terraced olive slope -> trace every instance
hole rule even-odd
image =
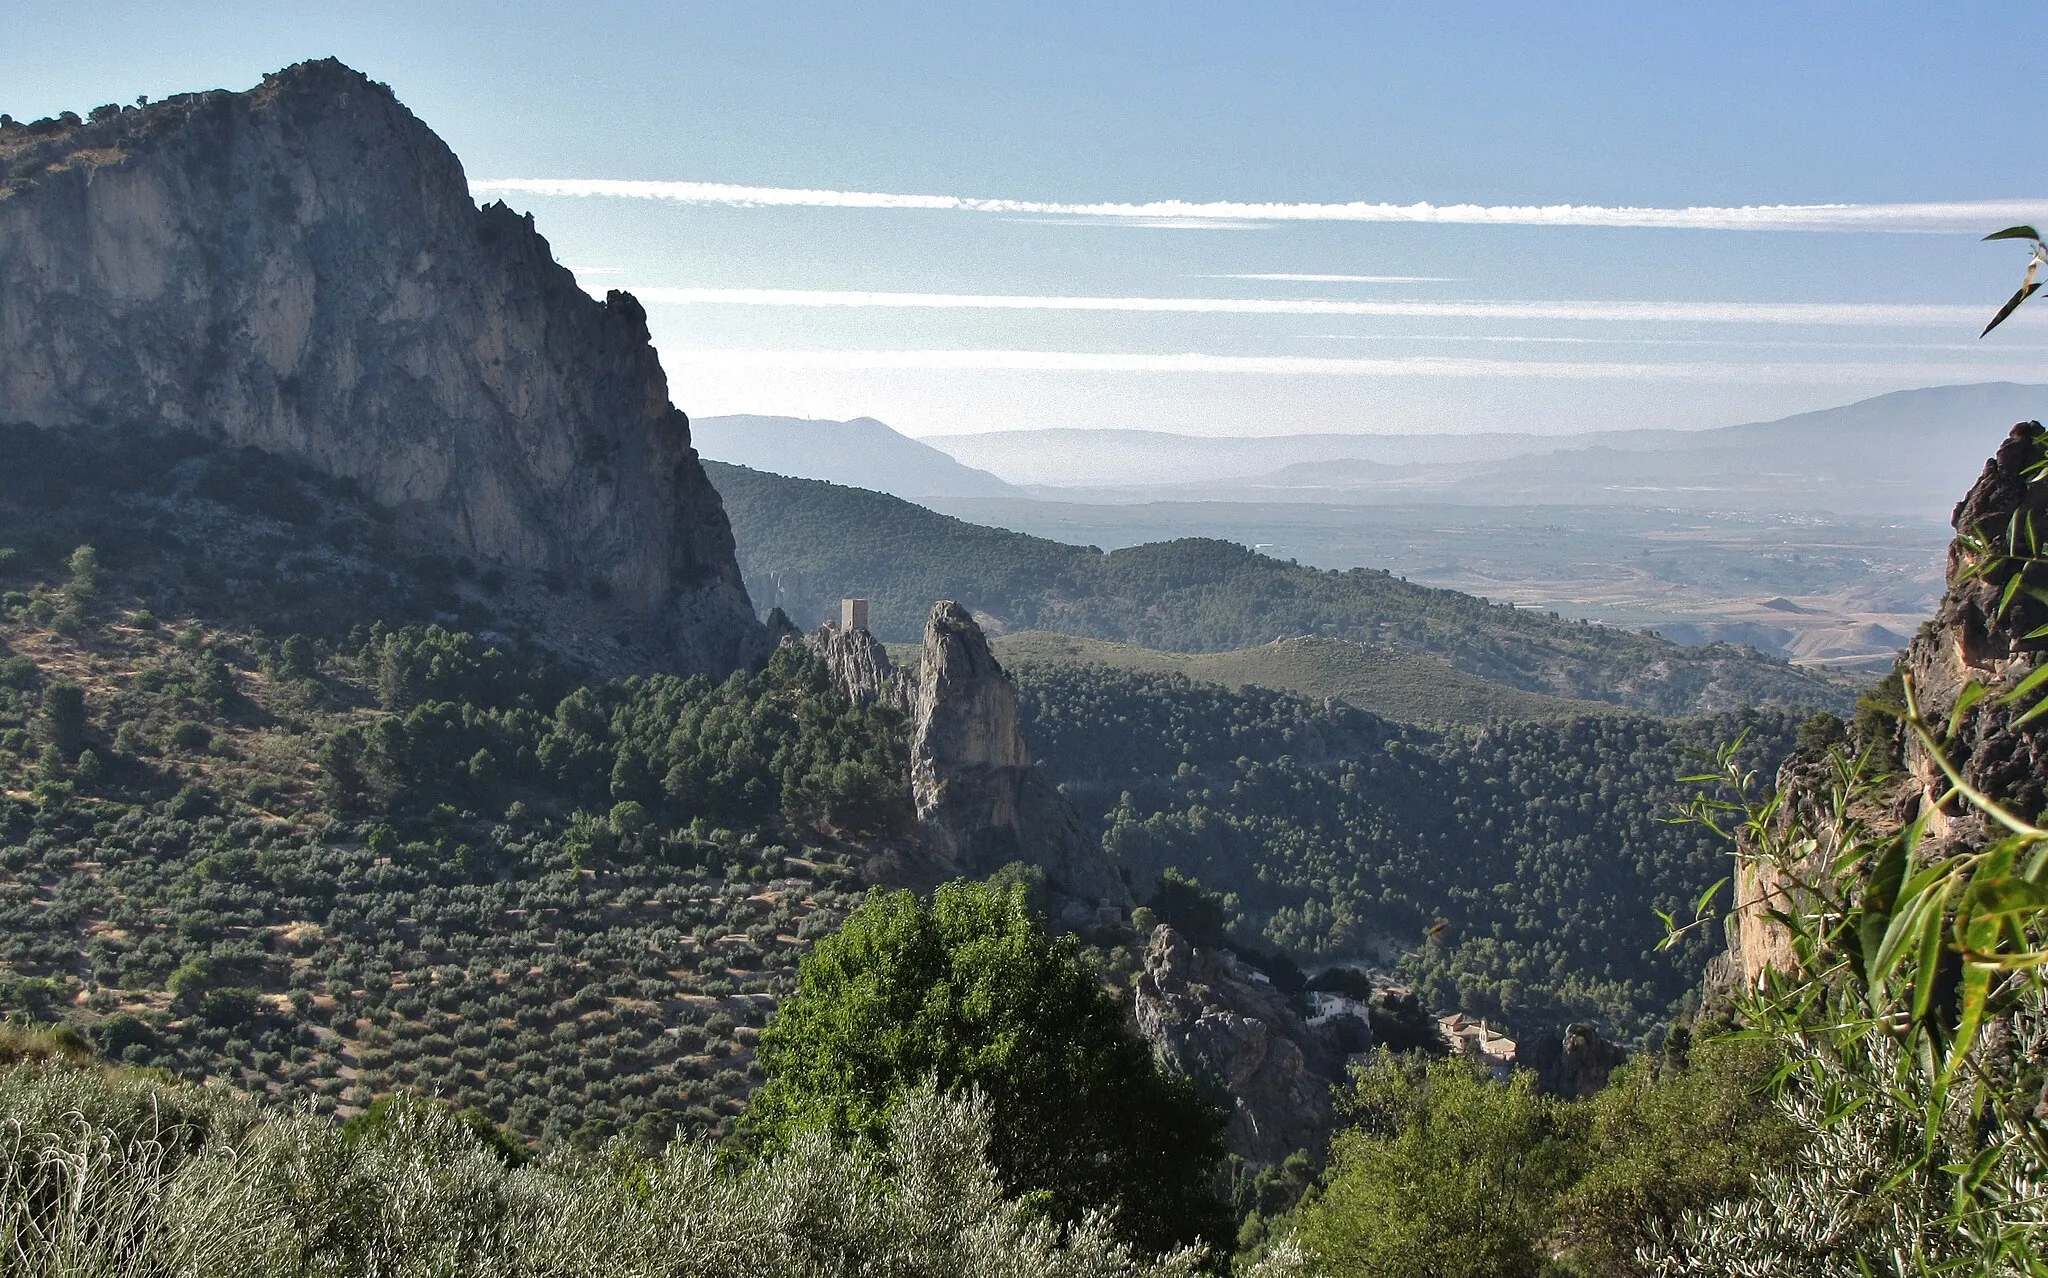
[[[679,1127],[710,1133],[731,1120],[756,1082],[751,1044],[805,949],[862,898],[846,842],[905,817],[899,730],[885,713],[857,711],[800,650],[720,684],[664,676],[598,681],[515,639],[494,585],[406,554],[377,509],[288,465],[183,439],[129,438],[141,465],[30,432],[36,463],[0,476],[0,773],[0,1002],[8,1012],[80,1025],[108,1057],[344,1112],[401,1086],[475,1105],[524,1136],[590,1142],[623,1130],[658,1145]],[[492,639],[420,622],[461,615]]]

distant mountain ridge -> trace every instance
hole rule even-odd
[[[995,475],[962,464],[946,453],[900,433],[870,417],[841,421],[750,415],[695,418],[692,432],[700,457],[793,477],[820,480],[889,493],[903,498],[1019,496],[1018,489]]]
[[[1945,517],[1957,491],[1975,475],[1967,460],[1989,452],[2014,422],[2048,416],[2048,386],[1983,383],[1908,390],[1772,421],[1696,431],[1622,430],[1551,436],[1502,433],[1426,435],[1329,434],[1210,438],[1141,431],[1064,429],[932,437],[925,442],[1020,484],[1098,489],[1103,499],[1398,501],[1445,500],[1521,504],[1628,503],[1762,509],[1821,509]]]

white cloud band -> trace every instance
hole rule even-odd
[[[1301,273],[1244,273],[1213,275],[1205,278],[1274,282],[1398,284],[1461,282],[1451,277],[1438,277]]]
[[[1679,208],[1578,205],[1391,204],[1382,202],[1304,203],[1169,200],[1138,203],[1085,203],[753,186],[703,182],[600,179],[500,178],[472,181],[473,193],[650,199],[697,205],[951,211],[1166,223],[1194,220],[1220,224],[1293,221],[1607,227],[1773,231],[1781,230],[1978,233],[2048,214],[2048,199],[1924,203],[1779,205]]]
[[[811,308],[874,308],[1346,316],[1554,321],[1586,321],[1849,326],[1965,326],[1983,320],[1983,306],[1940,304],[1574,301],[1529,302],[1118,297],[1006,295],[789,289],[670,287],[653,286],[629,290],[646,305],[734,305]]]
[[[1504,378],[1564,380],[1686,380],[1796,383],[1879,383],[1922,384],[2002,378],[2033,382],[2048,374],[2048,365],[1990,367],[1970,364],[1845,363],[1563,362],[1426,357],[1404,358],[1342,358],[1047,351],[931,349],[892,350],[668,348],[662,355],[671,368],[706,367],[746,369],[854,371],[873,370],[1078,372],[1089,373],[1199,373],[1365,377]]]

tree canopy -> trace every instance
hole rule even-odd
[[[991,1114],[990,1156],[1009,1192],[1038,1193],[1061,1219],[1078,1220],[1091,1208],[1107,1208],[1123,1236],[1152,1251],[1204,1237],[1222,1244],[1231,1234],[1228,1213],[1210,1186],[1223,1154],[1222,1115],[1198,1096],[1190,1080],[1160,1072],[1147,1045],[1130,1030],[1070,937],[1051,938],[1030,911],[1026,887],[955,882],[925,901],[906,891],[873,898],[803,960],[795,991],[760,1038],[759,1058],[768,1078],[751,1101],[746,1122],[768,1148],[786,1148],[808,1130],[861,1139],[879,1138],[904,1097],[928,1079],[949,1090],[973,1089],[986,1098]]]

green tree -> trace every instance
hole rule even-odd
[[[873,898],[803,961],[795,993],[760,1038],[759,1057],[768,1077],[749,1105],[748,1124],[768,1148],[788,1148],[807,1130],[879,1144],[901,1100],[928,1079],[948,1090],[977,1089],[988,1101],[992,1123],[990,1154],[1008,1192],[1040,1194],[1055,1216],[1070,1222],[1106,1206],[1120,1235],[1153,1252],[1202,1238],[1227,1249],[1231,1218],[1210,1185],[1223,1156],[1222,1115],[1197,1096],[1191,1081],[1162,1073],[1068,937],[1051,938],[1029,909],[1027,886],[944,885],[928,903],[905,891]]]
[[[67,759],[72,757],[83,744],[86,727],[85,697],[83,688],[78,684],[66,681],[52,684],[44,693],[43,710],[47,738]]]
[[[1636,1058],[1618,1071],[1608,1086],[1587,1102],[1587,1172],[1562,1200],[1560,1236],[1577,1268],[1590,1275],[1637,1274],[1636,1252],[1656,1234],[1671,1234],[1685,1214],[1745,1195],[1759,1171],[1795,1151],[1800,1134],[1764,1095],[1783,1056],[1775,1044],[1725,1036],[1704,1041],[1682,1054]]]
[[[1425,1062],[1382,1054],[1360,1071],[1343,1107],[1354,1124],[1332,1143],[1331,1164],[1321,1192],[1297,1212],[1296,1237],[1326,1272],[1366,1278],[1522,1278],[1543,1269],[1538,1247],[1551,1223],[1549,1213],[1579,1168],[1579,1118],[1567,1104],[1539,1094],[1527,1073],[1502,1086],[1461,1057]]]

